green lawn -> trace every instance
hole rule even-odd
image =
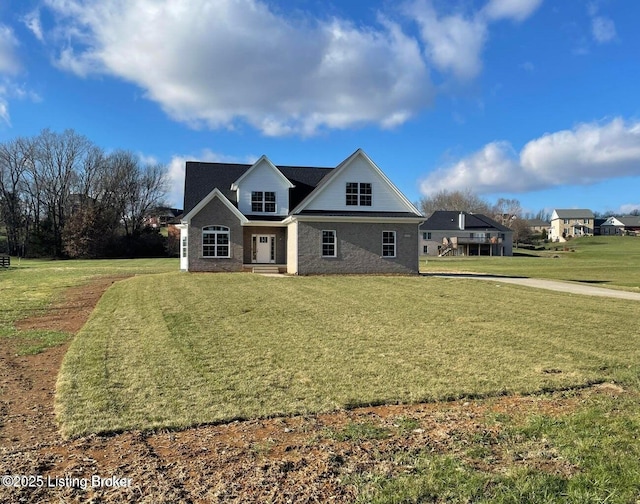
[[[636,302],[585,297],[468,280],[416,277],[341,276],[272,278],[246,274],[190,275],[177,272],[140,276],[119,282],[109,289],[67,353],[58,382],[57,409],[63,433],[73,436],[92,432],[179,427],[234,419],[326,411],[359,405],[440,400],[466,396],[475,397],[517,392],[524,393],[578,386],[609,379],[629,380],[636,376],[640,362],[640,318],[628,316],[639,308]]]
[[[490,282],[428,277],[312,277],[272,278],[246,274],[186,274],[177,272],[177,260],[100,261],[14,261],[12,269],[0,273],[0,337],[29,341],[47,336],[14,329],[15,321],[43,310],[68,288],[102,275],[138,275],[112,285],[69,349],[59,378],[56,408],[63,433],[72,436],[95,432],[187,426],[233,419],[330,410],[363,404],[428,401],[457,398],[488,397],[486,418],[475,418],[472,432],[451,430],[444,443],[403,449],[421,420],[407,416],[384,423],[374,418],[325,433],[334,440],[368,444],[375,464],[340,475],[345,484],[358,487],[358,502],[394,503],[405,502],[637,502],[640,498],[640,322],[637,303],[558,293]],[[623,261],[597,255],[610,246],[582,247],[576,240],[576,252],[558,252],[560,259],[519,258],[437,261],[448,268],[513,274],[568,279],[596,280],[595,271],[582,270],[578,264],[608,264],[607,278],[624,288]],[[619,395],[587,394],[569,412],[527,415],[491,414],[492,396],[515,392],[542,392],[535,401],[571,401],[580,386],[605,380],[620,383],[626,390]],[[447,425],[450,409],[460,408],[461,402],[442,403],[436,421]],[[397,450],[378,450],[375,444],[396,436]],[[566,265],[541,268],[539,261]],[[640,259],[628,251],[637,269]],[[630,266],[627,277],[637,275]]]
[[[460,271],[554,279],[568,281],[574,281],[607,287],[640,292],[640,237],[609,237],[600,236],[575,239],[563,244],[546,243],[547,251],[531,251],[523,249],[514,249],[515,254],[527,254],[510,257],[421,257],[420,266],[422,272],[456,272]]]
[[[106,260],[76,261],[29,260],[12,258],[10,269],[0,269],[0,338],[11,338],[18,341],[18,347],[29,354],[66,341],[70,335],[61,331],[41,330],[18,331],[14,324],[19,320],[42,313],[49,306],[60,299],[67,288],[87,283],[93,278],[101,276],[138,275],[153,272],[175,271],[178,267],[177,259]]]

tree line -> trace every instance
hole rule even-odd
[[[107,153],[86,137],[70,129],[60,133],[46,129],[33,137],[19,137],[0,144],[0,226],[6,234],[5,251],[11,255],[27,257],[89,258],[108,257],[158,256],[166,253],[166,240],[158,232],[145,227],[144,218],[151,209],[163,205],[167,190],[168,180],[166,167],[162,165],[144,165],[134,153],[124,150]]]

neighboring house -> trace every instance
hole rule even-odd
[[[358,149],[335,168],[276,166],[264,155],[252,165],[219,163],[186,162],[184,212],[181,222],[181,269],[189,271],[242,271],[269,264],[271,270],[296,274],[355,273],[386,273],[397,274],[418,273],[418,225],[425,219],[421,214],[362,150]]]
[[[419,251],[420,255],[441,256],[511,256],[513,252],[513,231],[507,227],[482,214],[453,211],[435,211],[420,227],[420,238]]]
[[[625,216],[621,217],[608,217],[601,226],[601,235],[640,235],[640,216]]]
[[[562,242],[569,238],[584,236],[590,236],[594,234],[594,215],[592,211],[587,209],[555,209],[552,214],[549,235],[549,239],[553,241]]]
[[[547,237],[551,226],[550,223],[540,219],[527,219],[527,225],[533,236],[534,235],[542,235],[544,232],[544,236]]]
[[[155,228],[161,227],[165,227],[177,217],[182,214],[182,210],[180,209],[165,207],[157,207],[152,210],[144,217],[143,221],[145,225]]]

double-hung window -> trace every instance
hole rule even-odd
[[[252,191],[251,196],[251,200],[252,212],[267,213],[272,213],[276,212],[276,193],[271,191]]]
[[[382,257],[396,257],[396,231],[382,231]]]
[[[336,257],[336,230],[322,230],[322,257]]]
[[[229,228],[224,226],[205,226],[202,231],[202,237],[203,257],[230,258],[230,251]]]
[[[371,183],[346,182],[346,206],[372,206],[372,187]]]

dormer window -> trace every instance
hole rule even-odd
[[[347,182],[346,187],[346,206],[372,206],[372,187],[371,183],[367,183]]]
[[[276,193],[268,191],[253,191],[251,194],[251,204],[252,212],[263,213],[276,213]]]

